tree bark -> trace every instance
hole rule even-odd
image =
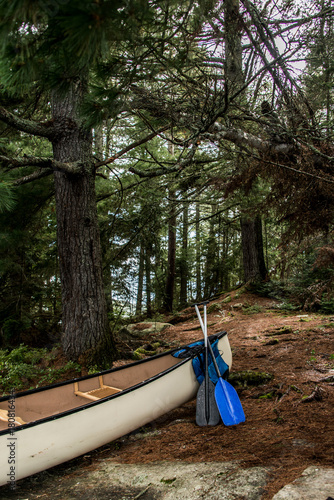
[[[152,309],[151,290],[152,287],[151,282],[151,267],[150,250],[146,247],[145,264],[146,288],[146,313],[148,317],[152,317]]]
[[[218,232],[221,237],[222,235],[222,240],[219,246],[220,250],[219,259],[219,271],[218,269],[219,279],[218,277],[220,289],[225,291],[229,290],[230,285],[229,284],[229,277],[230,273],[229,272],[228,260],[229,238],[229,226],[222,222],[222,218],[219,214],[219,230]]]
[[[138,317],[141,313],[142,307],[143,292],[144,274],[144,249],[143,242],[141,242],[140,247],[139,261],[138,274],[137,296],[136,303],[136,314]]]
[[[95,195],[95,177],[92,158],[92,134],[81,126],[77,111],[84,91],[84,87],[81,82],[70,87],[66,95],[54,93],[52,103],[53,119],[61,132],[53,138],[54,159],[65,162],[79,162],[81,166],[80,173],[54,172],[60,278],[62,285],[62,322],[63,328],[62,343],[65,354],[70,359],[90,363],[97,363],[107,367],[115,354],[115,348],[108,323],[107,308],[103,285],[101,249]]]
[[[236,90],[242,86],[244,79],[242,65],[241,26],[239,20],[239,0],[225,0],[226,60],[226,77],[230,85]],[[252,282],[265,279],[267,274],[263,251],[262,224],[260,216],[250,219],[241,218],[242,247],[243,257],[244,278],[246,282],[250,281]]]
[[[239,0],[225,0],[224,6],[225,22],[225,72],[230,86],[234,91],[241,86],[243,82],[242,59],[241,28],[239,16]]]
[[[183,214],[182,237],[182,252],[180,262],[180,308],[185,308],[187,305],[187,300],[188,278],[188,203],[185,201],[183,205]]]
[[[174,295],[175,275],[176,249],[176,214],[175,205],[173,199],[175,195],[174,191],[169,191],[170,205],[170,217],[168,225],[168,253],[167,276],[165,292],[164,309],[169,312],[172,312],[173,308]]]
[[[210,219],[209,233],[207,243],[207,251],[205,267],[204,274],[204,298],[208,298],[213,295],[217,288],[218,281],[217,270],[217,237],[215,229],[217,206],[212,204],[212,215]]]
[[[242,244],[243,258],[244,278],[245,282],[255,282],[265,280],[267,275],[267,271],[265,263],[263,248],[262,225],[261,218],[257,216],[255,219],[251,219],[241,218],[241,228]]]
[[[200,301],[202,297],[201,284],[201,245],[200,222],[200,209],[199,204],[196,204],[196,221],[195,225],[196,243],[196,251],[195,249],[196,257],[196,302]]]

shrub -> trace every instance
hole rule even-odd
[[[6,350],[0,350],[0,384],[4,393],[8,393],[13,390],[19,391],[33,387],[38,387],[43,385],[52,384],[60,380],[68,371],[80,373],[81,369],[80,365],[71,361],[62,367],[58,368],[48,367],[44,367],[51,361],[54,356],[54,352],[49,352],[44,348],[30,348],[22,344],[20,346],[10,351]],[[42,360],[45,363],[41,364]]]

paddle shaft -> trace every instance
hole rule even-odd
[[[204,340],[205,346],[205,405],[206,417],[208,421],[210,419],[209,400],[209,385],[208,364],[208,346],[207,337],[205,334],[205,342]]]
[[[218,378],[222,378],[222,376],[219,369],[218,364],[217,364],[215,356],[213,352],[212,347],[210,342],[208,342],[208,345],[213,362]]]
[[[205,358],[205,393],[205,414],[208,421],[210,417],[209,412],[209,385],[208,362],[208,347],[207,332],[205,327],[203,324],[202,319],[199,312],[198,305],[199,304],[195,304],[195,309],[198,316],[200,318],[201,326],[204,336]],[[207,302],[203,302],[205,309],[205,313],[206,313],[206,306]],[[206,326],[206,314],[205,314],[204,323]]]
[[[195,308],[205,339],[205,346],[209,348],[210,352],[218,377],[218,378],[222,378],[213,352],[211,344],[208,340],[207,335],[207,322],[206,305],[208,304],[208,300],[199,304],[194,304]],[[202,305],[203,303],[204,309],[204,324],[202,318],[199,312],[198,305]]]

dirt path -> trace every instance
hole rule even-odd
[[[232,373],[247,371],[270,374],[262,384],[256,386],[252,380],[237,387],[246,415],[246,422],[235,427],[198,427],[195,423],[195,401],[191,402],[169,413],[137,432],[118,440],[99,450],[30,479],[21,481],[16,492],[8,492],[7,498],[42,498],[44,494],[40,496],[31,496],[37,484],[53,478],[56,488],[61,488],[61,481],[79,473],[93,471],[103,463],[114,464],[151,464],[162,461],[192,464],[208,462],[221,463],[225,462],[238,463],[238,468],[245,470],[254,467],[264,468],[267,472],[266,482],[259,499],[268,500],[285,485],[298,477],[309,466],[333,467],[334,435],[333,403],[334,389],[334,317],[324,315],[281,312],[272,301],[245,293],[237,298],[232,295],[230,302],[222,302],[222,298],[210,304],[208,319],[209,334],[227,329],[233,353]],[[180,322],[156,336],[155,340],[164,340],[174,344],[183,344],[201,338],[197,320],[194,316],[186,321]],[[184,318],[190,317],[192,310],[184,311]],[[65,494],[62,498],[73,498]]]

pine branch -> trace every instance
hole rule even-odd
[[[40,169],[29,175],[23,177],[14,181],[13,184],[14,186],[18,186],[32,182],[38,179],[52,175],[53,172],[49,170],[41,169]]]
[[[131,150],[149,141],[161,133],[165,131],[170,128],[170,124],[157,130],[152,132],[152,133],[145,137],[136,141],[128,146],[124,148],[114,155],[107,159],[98,163],[95,165],[95,169],[97,169],[101,167],[101,166],[105,166],[113,162]]]
[[[276,84],[281,91],[287,103],[291,106],[295,113],[299,115],[301,119],[306,120],[300,108],[296,103],[287,90],[287,82],[289,82],[290,86],[296,90],[299,96],[299,100],[305,104],[312,119],[313,117],[313,111],[309,103],[300,87],[289,71],[284,59],[277,48],[274,35],[266,24],[264,19],[262,18],[254,4],[248,0],[241,0],[252,20],[252,24],[256,27],[260,39],[273,59],[277,61],[277,65],[283,73],[285,77],[285,82],[281,81],[279,73],[275,67],[270,65],[265,53],[261,48],[259,42],[254,39],[248,26],[243,22],[245,30],[250,40],[254,47],[258,52],[262,60],[270,73]]]
[[[241,147],[245,147],[248,146],[265,153],[285,154],[289,154],[295,150],[295,146],[293,144],[285,143],[275,143],[267,140],[263,140],[258,137],[239,129],[231,128],[223,128],[220,124],[216,123],[214,126],[217,130],[213,133],[207,133],[202,136],[204,139],[208,139],[214,142],[218,142],[222,140],[227,140]]]
[[[54,133],[53,126],[50,126],[50,124],[45,124],[36,122],[22,118],[10,112],[3,107],[0,107],[0,120],[17,130],[36,136],[43,137],[51,139]]]
[[[171,167],[159,166],[161,167],[154,170],[140,170],[134,167],[130,167],[129,171],[137,175],[141,178],[152,178],[161,176],[167,174],[174,173],[178,171],[182,170],[193,162],[194,156],[198,147],[197,143],[192,145],[190,150],[184,159],[180,159]]]
[[[12,170],[23,167],[37,167],[40,169],[49,169],[51,174],[54,171],[61,171],[66,173],[73,174],[80,173],[82,169],[81,162],[65,163],[55,160],[51,158],[31,157],[26,156],[21,158],[10,158],[0,154],[0,162],[6,166],[10,170]]]

